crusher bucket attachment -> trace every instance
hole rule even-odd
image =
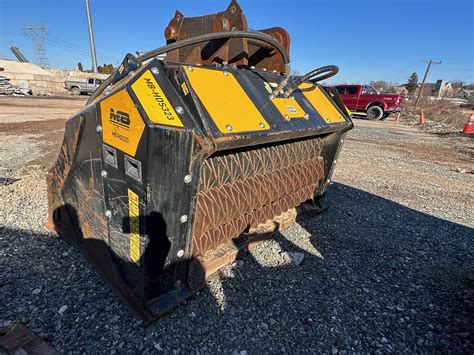
[[[280,28],[248,32],[246,21],[238,4],[233,0],[225,12],[197,18],[186,18],[178,11],[165,32],[168,45],[135,57],[129,54],[118,68],[93,95],[85,107],[67,121],[64,139],[57,162],[48,174],[49,226],[61,236],[79,247],[95,267],[102,273],[122,299],[146,322],[155,319],[203,287],[207,276],[234,259],[257,241],[294,222],[297,217],[318,212],[345,134],[353,125],[338,94],[319,85],[317,81],[335,74],[338,67],[322,67],[303,76],[289,76],[289,34]]]

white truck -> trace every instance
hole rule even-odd
[[[92,78],[87,78],[86,82],[72,81],[65,81],[65,88],[70,91],[74,95],[88,94],[92,94],[102,83],[103,81],[102,79]]]

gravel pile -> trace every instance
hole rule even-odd
[[[474,185],[472,175],[453,172],[449,168],[420,160],[405,149],[380,145],[400,141],[410,148],[420,137],[360,126],[350,133],[327,197],[332,207],[325,214],[301,222],[263,243],[232,265],[227,266],[211,278],[203,291],[150,326],[145,327],[129,313],[81,254],[65,242],[53,237],[43,229],[47,206],[43,167],[34,167],[22,173],[21,180],[9,182],[0,187],[1,208],[0,253],[0,327],[18,319],[62,352],[85,353],[221,352],[237,354],[269,352],[363,352],[472,353],[474,349],[472,326],[474,299],[474,259],[472,207],[473,194],[464,188]],[[413,184],[418,175],[428,177],[426,185]]]

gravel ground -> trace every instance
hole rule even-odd
[[[227,266],[212,277],[203,291],[147,328],[132,316],[80,254],[65,242],[51,236],[42,226],[46,219],[45,167],[39,164],[18,168],[15,152],[10,148],[0,150],[1,175],[19,179],[4,179],[0,189],[0,327],[18,319],[62,352],[78,353],[199,352],[255,353],[268,352],[364,352],[473,353],[474,285],[474,258],[472,209],[474,178],[472,174],[459,172],[472,168],[473,146],[469,138],[432,136],[390,122],[374,123],[357,120],[355,129],[348,136],[326,199],[332,204],[330,210],[318,217],[302,221],[263,243],[232,265]],[[299,266],[292,264],[285,252],[304,253],[304,259]],[[6,145],[18,141],[16,137],[4,135]]]
[[[438,122],[432,120],[427,118],[425,119],[425,123],[422,125],[419,124],[420,119],[419,114],[415,115],[409,113],[405,113],[400,119],[400,123],[413,127],[415,127],[423,131],[428,133],[439,134],[444,135],[455,134],[459,133],[462,129],[461,129],[455,125]],[[467,118],[465,122],[462,123],[467,123]]]

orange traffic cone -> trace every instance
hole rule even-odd
[[[474,118],[474,114],[473,112],[468,120],[468,121],[464,127],[462,133],[465,134],[472,134],[473,132]]]
[[[421,125],[425,123],[424,117],[424,113],[422,109],[420,113],[420,117],[419,124]]]

